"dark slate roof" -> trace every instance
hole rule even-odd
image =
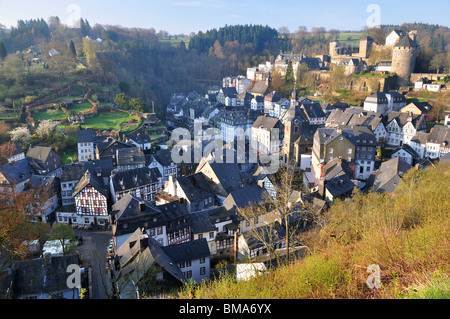
[[[396,120],[398,125],[401,127],[408,123],[410,117],[413,125],[416,129],[418,129],[422,126],[426,126],[426,120],[424,116],[422,115],[416,115],[407,113],[403,113],[394,111],[389,116],[387,122],[388,123],[393,122],[391,121]]]
[[[414,158],[416,158],[417,154],[411,146],[407,144],[403,144],[402,147],[400,147],[396,148],[395,152],[397,152],[401,150],[403,150],[408,153]]]
[[[158,178],[161,178],[161,174],[157,168],[149,169],[148,167],[144,167],[120,172],[115,172],[111,179],[112,181],[112,185],[115,191],[119,191],[128,190],[158,182]]]
[[[395,46],[396,47],[412,47],[416,48],[420,46],[413,40],[408,36],[403,36],[405,37],[401,38]]]
[[[167,255],[169,257],[176,263],[180,263],[188,261],[196,260],[202,258],[206,258],[210,256],[210,251],[207,242],[206,237],[201,239],[195,240],[180,244],[163,247],[161,248]]]
[[[72,195],[74,197],[79,193],[86,187],[90,185],[91,186],[103,195],[107,197],[109,193],[101,178],[94,174],[92,174],[88,171],[87,170],[79,182],[74,189],[74,191]]]
[[[120,166],[134,165],[141,164],[145,165],[146,161],[145,160],[145,156],[143,152],[140,147],[133,147],[129,148],[117,149],[117,165]]]
[[[84,165],[80,163],[75,163],[77,164],[66,164],[63,168],[61,178],[61,182],[79,181],[82,177],[86,171]]]
[[[171,150],[169,149],[161,149],[161,150],[156,153],[157,154],[152,155],[153,158],[164,167],[170,166],[173,161],[172,162],[172,157]]]
[[[325,186],[328,191],[335,197],[348,194],[349,193],[355,188],[355,184],[354,183],[349,176],[345,174],[340,174],[342,175],[337,175],[337,176],[325,181]]]
[[[308,119],[310,120],[314,118],[326,118],[326,115],[323,110],[320,104],[321,103],[303,103],[301,107],[304,111],[306,114]]]
[[[337,176],[346,175],[350,177],[353,177],[353,172],[351,168],[349,167],[348,162],[339,158],[334,158],[334,159],[326,164],[324,168],[324,176],[325,180],[329,180],[336,177]]]
[[[33,170],[26,158],[19,161],[12,163],[5,164],[0,166],[0,173],[7,179],[10,184],[17,184],[25,181],[29,179],[33,174]]]
[[[178,183],[190,202],[200,201],[210,197],[214,195],[214,192],[207,181],[203,173],[198,173],[188,176],[181,176],[177,178]]]
[[[412,167],[407,162],[403,160],[399,157],[397,157],[386,162],[382,163],[381,167],[374,173],[375,179],[373,183],[373,187],[375,191],[381,192],[394,193],[395,189],[399,184],[403,175]]]
[[[240,188],[241,181],[240,170],[238,164],[234,163],[218,163],[214,162],[209,164],[210,166],[222,185],[226,192],[230,192],[236,190]]]
[[[69,265],[74,264],[78,265],[80,262],[78,255],[72,254],[74,255],[62,256],[53,256],[48,260],[44,258],[35,259],[16,262],[14,267],[16,268],[15,274],[14,289],[15,295],[19,295],[41,293],[49,293],[63,290],[67,290],[67,274],[66,270]]]
[[[111,173],[111,172],[114,168],[113,166],[113,162],[111,158],[107,159],[94,161],[83,162],[84,171],[89,170],[91,174],[95,174],[96,175],[101,174],[102,177],[109,177]]]
[[[57,194],[58,190],[58,183],[57,178],[53,176],[51,177],[42,176],[38,175],[33,175],[30,179],[27,184],[26,189],[36,189],[41,188],[44,190],[46,190],[48,186],[48,191],[51,193],[46,195],[48,195],[53,196]]]
[[[180,281],[185,281],[185,278],[182,272],[178,266],[176,261],[174,260],[165,252],[164,247],[154,239],[149,236],[148,241],[149,245],[149,249],[154,260],[159,265],[172,276]],[[209,252],[209,247],[208,250]]]
[[[227,210],[231,210],[235,206],[240,209],[245,208],[249,206],[258,205],[264,202],[268,198],[268,194],[266,190],[256,185],[251,186],[247,186],[243,188],[236,191],[231,192],[225,200],[223,204]]]
[[[353,114],[346,112],[345,112],[340,109],[333,109],[328,117],[326,121],[326,124],[334,126],[346,126],[352,118]]]
[[[107,149],[112,147],[116,147],[117,149],[134,147],[134,145],[130,145],[126,143],[117,140],[111,137],[107,136],[98,136],[94,138],[100,155]]]
[[[377,92],[373,94],[366,98],[365,102],[370,103],[385,104],[388,102],[387,99],[386,94],[382,92]]]
[[[79,143],[92,142],[90,143],[94,142],[94,134],[92,130],[90,129],[86,129],[84,130],[79,130],[77,134],[77,142]]]
[[[112,210],[114,212],[114,219],[123,222],[133,220],[140,220],[149,218],[149,216],[153,216],[156,214],[160,214],[161,212],[159,209],[147,201],[141,199],[136,197],[129,194],[124,195],[118,202],[113,205]],[[143,202],[143,206],[139,205]]]
[[[134,141],[139,144],[144,144],[151,143],[151,139],[149,135],[147,134],[138,133],[137,135],[132,136],[128,136],[128,138]]]
[[[191,229],[194,234],[204,233],[208,232],[212,232],[216,230],[216,226],[212,223],[210,213],[209,211],[203,211],[190,215],[189,217],[191,225]]]
[[[429,143],[442,144],[446,145],[447,146],[447,148],[450,143],[450,127],[437,125],[432,128],[429,135],[427,140]]]

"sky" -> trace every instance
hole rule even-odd
[[[8,27],[17,25],[17,20],[22,20],[42,18],[47,21],[50,16],[58,16],[63,24],[72,26],[79,17],[87,19],[92,26],[97,23],[105,25],[119,25],[124,27],[153,28],[157,31],[164,30],[172,34],[189,34],[229,25],[243,24],[263,24],[277,29],[284,26],[294,33],[300,25],[310,29],[314,27],[323,27],[327,29],[350,30],[361,30],[366,26],[370,26],[420,22],[441,25],[450,27],[450,0],[419,1],[415,0],[351,0],[322,0],[318,1],[292,0],[122,0],[110,0],[106,1],[90,0],[0,0],[0,23]]]

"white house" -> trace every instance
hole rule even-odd
[[[95,146],[94,135],[91,129],[87,129],[85,130],[81,130],[79,131],[77,136],[78,154],[78,159],[80,162],[92,160],[95,160]]]
[[[381,92],[377,92],[366,98],[364,105],[364,110],[374,112],[376,113],[389,114],[394,111],[400,111],[403,107],[407,105],[406,98],[402,95],[396,92],[391,92],[385,93]]]
[[[427,152],[426,151],[426,156],[432,159],[440,158],[450,152],[450,128],[445,126],[435,126],[431,130],[427,140],[426,148]]]
[[[416,159],[422,159],[426,157],[427,151],[427,142],[429,134],[430,133],[423,132],[419,132],[411,139],[410,144],[409,144],[416,154]]]
[[[398,157],[405,161],[410,165],[412,166],[413,164],[414,159],[417,157],[416,153],[413,148],[406,144],[405,143],[402,147],[402,148],[397,149],[395,153],[391,155],[391,157],[392,159]]]
[[[406,34],[404,31],[400,30],[394,30],[387,36],[385,44],[387,46],[393,46],[399,41],[401,37],[405,36]]]

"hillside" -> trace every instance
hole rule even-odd
[[[289,266],[283,267],[247,282],[238,282],[226,275],[218,281],[196,287],[186,287],[179,297],[184,298],[194,297],[200,299],[335,299],[388,299],[399,298],[450,299],[450,269],[449,265],[450,247],[450,162],[445,162],[422,171],[413,170],[407,174],[394,197],[373,193],[367,195],[357,194],[351,199],[335,204],[326,214],[326,225],[304,234],[304,242],[312,251],[311,255]],[[381,288],[369,289],[366,282],[370,275],[367,271],[368,265],[379,265],[381,272]]]

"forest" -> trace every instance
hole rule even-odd
[[[62,94],[67,94],[64,90],[75,84],[81,85],[83,94],[88,93],[113,100],[117,93],[123,93],[132,98],[142,99],[148,109],[153,101],[157,111],[162,113],[172,93],[193,91],[204,92],[210,85],[219,85],[224,76],[245,74],[247,68],[269,61],[273,62],[280,51],[301,53],[311,56],[328,53],[329,42],[336,39],[346,41],[347,36],[345,32],[317,27],[310,30],[301,26],[293,33],[284,27],[277,29],[260,25],[233,25],[189,35],[171,35],[162,30],[107,26],[98,24],[92,25],[85,19],[80,20],[77,28],[66,26],[56,16],[48,19],[19,20],[17,26],[9,30],[0,24],[0,59],[3,65],[0,69],[0,103],[11,105],[13,100],[27,98],[32,100],[50,93],[54,94],[60,90]],[[363,29],[360,34],[373,36],[380,43],[392,29],[418,30],[419,49],[416,70],[420,72],[444,72],[450,70],[450,33],[447,27],[416,23],[397,26],[383,26],[379,29]],[[33,65],[27,52],[31,49],[42,52],[43,65]],[[48,54],[53,48],[59,53],[56,57]]]

